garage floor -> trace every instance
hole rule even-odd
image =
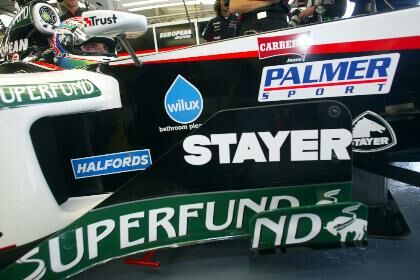
[[[115,260],[93,268],[74,277],[73,279],[170,279],[195,280],[250,279],[254,280],[263,279],[372,279],[420,279],[420,188],[406,185],[395,181],[388,180],[389,188],[413,232],[405,240],[387,240],[369,239],[368,247],[362,248],[330,249],[321,251],[289,252],[285,254],[256,256],[251,256],[249,252],[249,240],[240,240],[222,241],[174,249],[168,249],[157,252],[153,259],[161,262],[161,266],[157,269],[123,264],[123,259]]]

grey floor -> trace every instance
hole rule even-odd
[[[249,240],[240,240],[222,241],[174,249],[170,249],[157,252],[154,259],[161,261],[161,267],[156,269],[123,264],[121,259],[112,261],[95,267],[72,278],[73,279],[179,279],[186,280],[191,279],[210,280],[237,279],[351,279],[420,279],[420,188],[406,185],[390,180],[389,187],[406,219],[412,231],[411,235],[403,240],[387,240],[369,239],[368,247],[360,248],[332,249],[320,251],[293,252],[275,255],[251,256],[249,252]]]

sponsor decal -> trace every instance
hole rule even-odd
[[[117,153],[97,156],[74,159],[71,160],[74,175],[76,179],[90,177],[120,173],[147,169],[152,163],[151,157],[149,148],[144,150],[140,150]]]
[[[13,53],[11,56],[11,61],[16,62],[20,60],[20,57],[18,53]],[[26,73],[26,71],[22,70],[18,70],[20,71],[16,71],[15,73]]]
[[[332,160],[333,157],[339,160],[350,160],[350,156],[347,150],[352,141],[352,137],[351,132],[345,129],[317,129],[313,130],[295,130],[279,131],[273,135],[270,131],[257,132],[212,134],[208,137],[204,135],[192,135],[184,139],[183,143],[183,147],[186,154],[184,158],[187,163],[193,165],[203,165],[209,163],[213,156],[218,157],[218,164],[231,164],[242,163],[247,160],[258,162],[277,162],[281,160],[286,161],[307,161]],[[282,147],[290,145],[290,149],[285,150],[290,151],[290,155],[285,155],[281,153]],[[264,154],[263,150],[268,151],[268,155]],[[216,148],[210,149],[210,146],[215,146]],[[289,144],[284,145],[288,140]],[[218,151],[213,155],[214,150]]]
[[[43,20],[49,24],[53,25],[57,23],[58,18],[56,13],[50,7],[46,6],[41,6],[39,9],[39,13],[42,20]]]
[[[83,17],[84,26],[86,27],[95,26],[108,25],[112,24],[116,24],[117,18],[115,14],[111,15],[113,16],[107,17],[99,17],[95,16],[87,17]]]
[[[381,117],[377,114],[371,111],[366,111],[357,117],[353,122],[353,151],[356,152],[365,153],[382,151],[390,148],[397,144],[396,136],[391,126]]]
[[[30,24],[29,9],[29,5],[24,7],[19,11],[19,12],[13,19],[10,24],[10,29],[12,29],[17,28],[26,24]]]
[[[263,212],[256,214],[250,224],[251,239],[252,249],[267,249],[276,247],[280,247],[302,245],[310,247],[335,246],[339,246],[343,243],[349,242],[356,243],[361,243],[367,240],[367,217],[368,213],[367,206],[359,203],[347,202],[320,206],[279,209]]]
[[[267,37],[261,37],[257,38],[258,42],[258,48],[259,58],[263,59],[276,56],[292,55],[296,55],[300,57],[300,59],[290,59],[286,62],[303,61],[305,57],[307,49],[310,47],[311,43],[310,36],[310,32],[306,32],[302,33],[288,35]]]
[[[165,132],[183,130],[191,130],[202,126],[193,122],[198,119],[202,112],[203,108],[203,99],[199,90],[182,76],[179,74],[165,95],[164,104],[167,115],[174,121],[183,125],[175,126],[158,127],[160,132]]]
[[[95,84],[85,78],[84,80],[72,81],[53,82],[40,84],[14,85],[0,85],[0,109],[21,107],[24,106],[36,104],[56,102],[62,102],[81,99],[97,97],[101,95],[101,91],[97,88]]]
[[[264,67],[262,75],[258,99],[259,102],[268,102],[272,101],[338,97],[367,95],[380,94],[386,94],[390,91],[400,55],[397,53],[369,56],[323,61],[309,62],[297,64],[283,65]]]
[[[21,39],[14,41],[6,43],[1,47],[0,51],[0,55],[10,54],[19,52],[27,50],[29,42],[28,43],[28,38],[23,38],[25,39]]]
[[[300,209],[300,206],[314,205],[326,192],[338,189],[342,190],[336,195],[339,202],[349,201],[351,197],[351,187],[349,183],[337,184],[313,185],[245,190],[182,195],[154,198],[126,203],[95,209],[79,219],[69,226],[27,253],[0,274],[0,279],[25,279],[29,276],[43,275],[47,279],[64,279],[98,263],[117,257],[158,248],[179,246],[179,245],[209,240],[233,238],[243,236],[249,236],[250,220],[256,213],[281,208],[289,208]]]
[[[201,125],[202,124],[190,123],[192,124],[187,124],[176,126],[171,126],[159,127],[159,132],[168,132],[177,131],[188,130],[192,130],[200,127]]]
[[[190,29],[182,29],[184,30],[179,30],[164,32],[160,33],[159,38],[161,39],[166,38],[175,39],[173,40],[187,39],[192,37],[192,30]]]

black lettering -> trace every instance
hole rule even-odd
[[[93,17],[89,17],[90,20],[92,24],[92,26],[95,26],[95,22],[96,16],[91,16]]]

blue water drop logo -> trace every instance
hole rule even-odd
[[[167,92],[165,98],[164,103],[165,109],[169,117],[177,123],[186,124],[190,123],[194,121],[201,115],[203,107],[203,101],[202,96],[198,89],[183,77],[179,74]]]

